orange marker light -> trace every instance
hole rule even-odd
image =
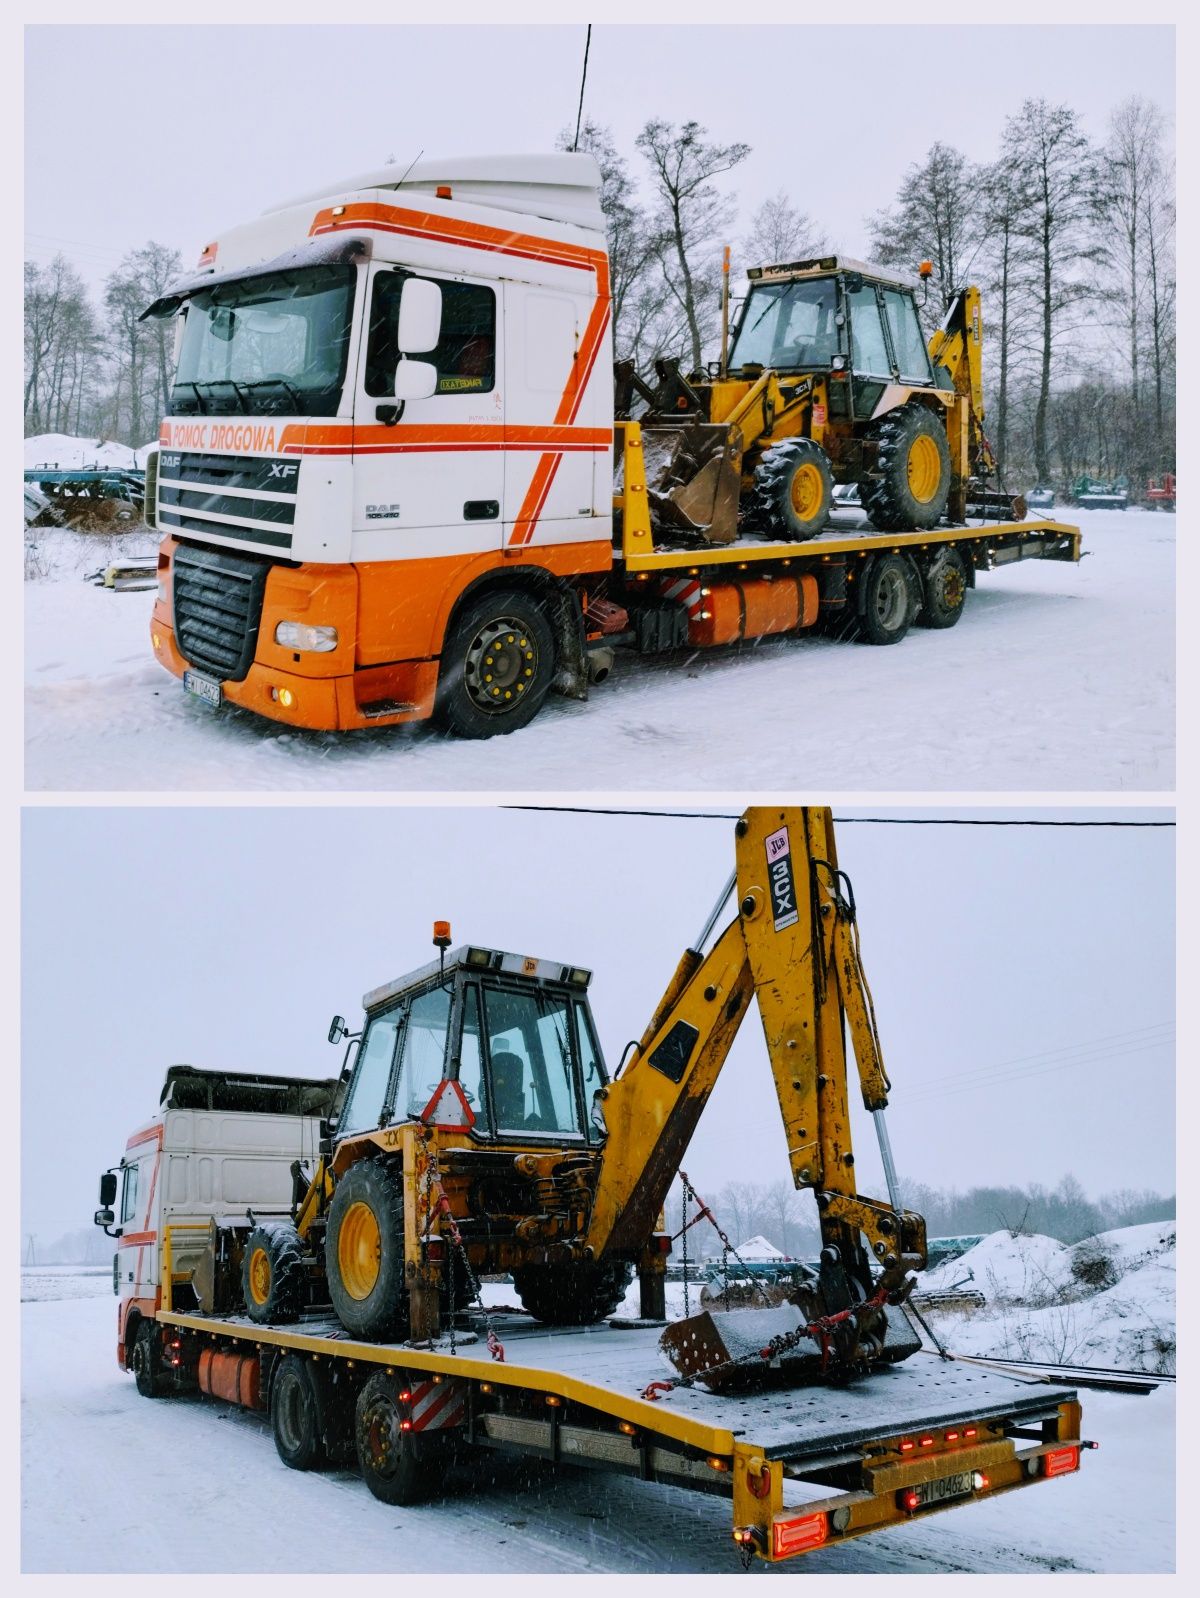
[[[919,276],[923,279],[929,279],[933,274],[933,266],[931,261],[925,260],[920,263],[919,268]]]
[[[451,943],[451,924],[447,921],[435,921],[433,925],[433,944],[440,949],[448,948]]]

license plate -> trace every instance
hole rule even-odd
[[[974,1488],[973,1472],[963,1472],[915,1486],[913,1490],[918,1496],[920,1505],[939,1503],[954,1498],[970,1494]]]
[[[183,686],[185,690],[213,708],[219,708],[222,701],[222,689],[220,683],[187,669],[183,676]]]

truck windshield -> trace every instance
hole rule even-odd
[[[836,282],[831,278],[756,285],[751,289],[730,355],[730,368],[736,369],[753,364],[781,370],[806,370],[829,365],[838,350],[838,331],[836,323]]]
[[[187,307],[176,375],[170,399],[170,414],[222,413],[330,415],[337,410],[345,373],[351,322],[354,270],[353,266],[320,266],[220,285],[193,295]]]

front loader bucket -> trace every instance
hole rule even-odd
[[[715,544],[728,544],[736,538],[743,446],[739,431],[726,425],[690,421],[677,424],[644,423],[642,434],[647,490],[652,522],[656,530],[684,532]]]

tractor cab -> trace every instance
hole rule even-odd
[[[599,1115],[593,1120],[593,1098],[608,1080],[587,998],[589,970],[477,946],[443,947],[439,960],[365,995],[365,1021],[336,1128],[338,1141],[416,1120],[469,1133],[472,1138],[494,1143],[599,1145],[604,1135]]]

